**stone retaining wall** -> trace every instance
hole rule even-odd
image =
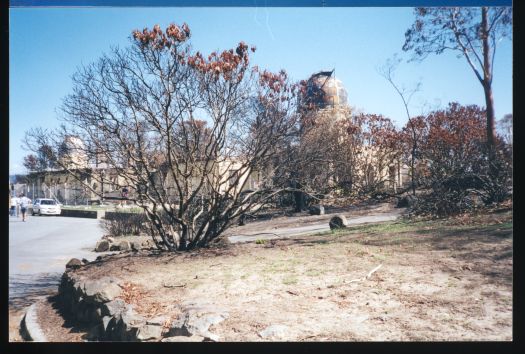
[[[156,249],[156,245],[151,236],[122,236],[112,237],[107,235],[102,237],[102,239],[96,243],[95,247],[94,252],[121,251],[124,252],[146,250],[152,250]]]
[[[75,273],[74,269],[69,269],[63,274],[59,288],[59,297],[61,306],[64,312],[78,322],[90,328],[87,339],[97,341],[218,341],[218,336],[208,331],[209,327],[227,318],[227,313],[215,311],[209,308],[187,308],[184,313],[173,322],[169,314],[152,318],[146,318],[135,312],[132,305],[128,304],[119,297],[122,293],[122,280],[107,276],[94,280],[87,279]],[[77,264],[77,268],[82,266],[77,262],[70,262],[70,264]]]
[[[104,217],[105,211],[87,210],[66,209],[62,209],[61,212],[60,216],[71,217],[89,218],[98,219]]]

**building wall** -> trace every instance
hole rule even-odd
[[[82,183],[64,171],[48,171],[32,177],[31,183],[13,185],[15,194],[18,195],[23,192],[30,198],[52,198],[69,205],[82,205],[99,198],[96,194],[85,187]],[[241,172],[240,185],[235,193],[246,190],[256,190],[262,188],[271,181],[272,173],[270,169],[262,171],[254,171],[240,170],[241,163],[229,160],[220,162],[216,165],[219,173],[215,176],[222,176],[221,185],[219,191],[224,194],[233,182],[233,174]],[[380,171],[373,171],[378,178],[394,180],[386,184],[391,190],[395,190],[410,183],[407,166],[398,161],[396,163],[386,166]],[[105,173],[104,193],[105,197],[121,197],[123,185],[129,188],[129,197],[133,196],[133,186],[126,182],[125,178],[117,174],[110,169],[96,169],[93,173]],[[177,198],[176,188],[172,177],[169,173],[164,177],[156,176],[157,183],[161,183],[172,197]],[[102,186],[100,182],[88,176],[82,181],[93,187],[97,192],[101,191]],[[364,156],[373,159],[374,149],[368,149]],[[194,186],[201,180],[197,176],[192,178]],[[204,191],[208,190],[205,185]]]

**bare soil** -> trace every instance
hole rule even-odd
[[[20,324],[23,317],[25,313],[25,309],[23,310],[15,310],[9,309],[9,342],[20,342],[24,341],[20,333]]]
[[[215,246],[195,252],[164,254],[145,251],[108,256],[101,262],[88,264],[77,271],[92,279],[109,275],[121,279],[126,289],[125,300],[135,305],[137,311],[147,317],[163,314],[176,318],[180,315],[183,303],[210,304],[229,313],[229,318],[209,329],[225,341],[257,341],[270,340],[303,341],[508,341],[512,340],[512,286],[513,258],[512,211],[508,208],[474,215],[433,221],[401,221],[353,227],[341,232],[254,243]],[[262,338],[258,333],[270,325],[285,325],[288,329],[282,338]],[[367,280],[362,278],[381,265]],[[264,228],[263,224],[252,223],[252,227]],[[293,217],[290,223],[300,222]]]

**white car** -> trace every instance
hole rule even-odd
[[[38,214],[39,215],[60,215],[61,213],[61,208],[59,203],[52,199],[48,199],[40,198],[35,200],[33,204],[32,215]]]

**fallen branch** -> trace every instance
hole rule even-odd
[[[366,277],[366,279],[369,279],[373,273],[374,273],[382,267],[382,264],[381,264],[375,268],[368,273]]]
[[[299,339],[298,341],[302,341],[313,338],[318,337],[318,335],[310,335]]]
[[[185,283],[181,284],[174,284],[164,283],[163,286],[167,288],[174,288],[181,287],[185,287],[186,285]]]
[[[361,278],[355,279],[353,279],[345,283],[347,283],[358,282],[366,280],[370,278],[373,274],[374,273],[380,268],[381,268],[382,264],[380,264],[380,265],[371,270],[367,275]]]

